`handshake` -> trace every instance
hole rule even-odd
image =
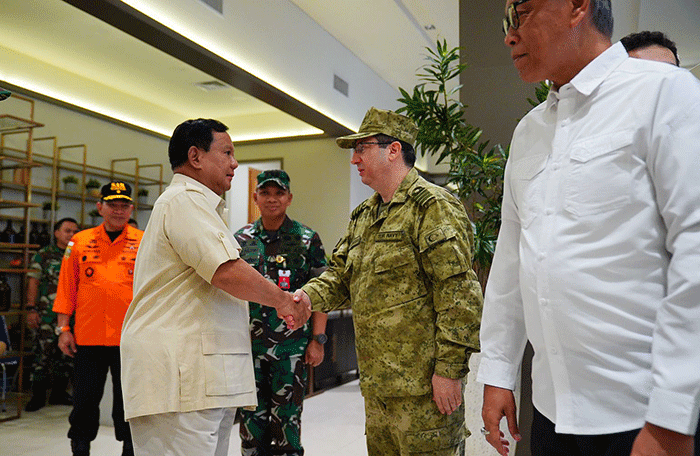
[[[285,322],[285,323],[290,330],[295,330],[303,326],[310,317],[312,312],[311,309],[311,301],[307,294],[302,290],[298,289],[293,294],[289,293],[285,293],[285,300],[276,307],[277,313]]]

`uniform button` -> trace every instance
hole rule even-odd
[[[544,252],[540,252],[538,255],[538,260],[542,261],[543,260],[545,259],[546,255]]]
[[[552,208],[547,208],[545,212],[547,216],[548,215],[552,215],[554,212]]]
[[[540,302],[543,307],[546,307],[548,303],[549,302],[545,299],[541,299]]]
[[[223,232],[219,232],[218,235],[218,236],[220,239],[224,239],[225,238],[225,234]]]

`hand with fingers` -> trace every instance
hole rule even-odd
[[[77,345],[74,337],[72,331],[66,331],[61,333],[58,340],[58,346],[63,354],[70,357],[74,357],[77,352]]]
[[[432,378],[433,400],[438,407],[440,413],[449,415],[457,409],[462,404],[462,384],[460,379],[452,379],[439,376],[434,374]]]
[[[311,315],[311,302],[309,296],[301,289],[297,289],[293,295],[293,300],[297,307],[305,311],[305,319],[300,325],[296,325],[294,328],[290,327],[290,329],[296,329],[305,323]],[[285,320],[289,328],[289,321]]]
[[[512,391],[510,390],[489,385],[485,385],[484,388],[482,412],[482,418],[484,425],[481,431],[487,440],[497,451],[500,455],[505,456],[509,455],[509,441],[505,438],[505,434],[499,429],[501,419],[505,417],[507,421],[509,431],[511,435],[516,442],[522,440],[517,426],[515,398]]]
[[[280,317],[284,319],[285,323],[289,329],[294,330],[298,329],[304,325],[311,315],[311,310],[310,301],[307,303],[300,303],[296,296],[289,293],[284,293],[289,297],[285,301],[285,303],[277,308],[277,312]]]

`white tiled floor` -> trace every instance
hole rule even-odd
[[[367,456],[364,432],[364,402],[360,392],[359,381],[355,380],[306,399],[302,416],[302,440],[307,456]],[[0,456],[71,456],[70,445],[67,437],[69,406],[48,406],[38,411],[30,413],[24,412],[19,420],[0,423]],[[474,433],[466,442],[466,456],[492,456],[497,454],[478,431],[482,424],[480,415],[483,386],[475,381],[474,377],[479,360],[479,355],[473,355],[470,361],[471,370],[465,393],[466,425]],[[92,444],[92,456],[120,456],[122,447],[114,438],[113,427],[102,425],[97,438]],[[237,424],[232,433],[229,455],[234,456],[240,455],[240,443]],[[515,454],[515,444],[511,441],[511,454]],[[501,430],[508,432],[503,419]],[[112,399],[103,398],[105,405]],[[101,422],[110,422],[109,417]]]
[[[302,418],[302,440],[306,455],[367,456],[364,434],[364,404],[359,388],[359,384],[356,380],[349,383],[323,392],[305,400]],[[69,406],[47,406],[38,411],[30,413],[23,412],[21,419],[0,423],[0,456],[71,456],[70,445],[67,437]],[[121,454],[121,446],[114,438],[113,427],[101,425],[97,439],[91,445],[91,454],[95,456],[117,456]],[[232,433],[229,455],[240,455],[240,444],[236,424]]]

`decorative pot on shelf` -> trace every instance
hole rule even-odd
[[[64,182],[64,190],[68,192],[70,192],[77,193],[78,189],[78,184],[74,182]]]
[[[13,184],[26,185],[29,183],[29,170],[26,168],[17,168],[13,170]]]

